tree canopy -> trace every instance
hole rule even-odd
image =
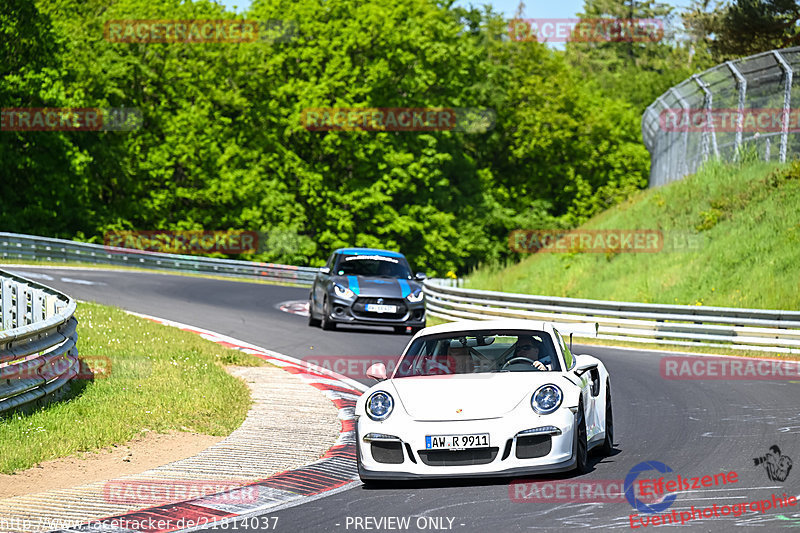
[[[649,156],[640,139],[641,110],[667,88],[697,70],[699,51],[676,39],[644,43],[569,43],[565,52],[536,42],[509,39],[507,22],[491,10],[457,7],[433,0],[258,0],[241,16],[209,1],[85,0],[6,0],[0,8],[0,99],[5,107],[138,108],[144,121],[133,131],[0,131],[0,217],[2,230],[99,241],[107,230],[257,230],[266,236],[259,252],[243,258],[319,266],[332,248],[349,245],[383,247],[404,251],[417,268],[435,274],[466,271],[480,263],[510,259],[507,237],[511,230],[571,226],[624,199],[647,183]],[[491,110],[495,118],[489,131],[310,131],[303,126],[303,111],[310,108],[434,108]],[[130,20],[216,20],[245,18],[269,29],[253,42],[119,42],[104,34],[106,22]],[[585,16],[629,16],[625,2],[588,0]],[[650,2],[636,2],[635,17],[673,16],[671,10]]]

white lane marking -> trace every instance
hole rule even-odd
[[[108,285],[104,282],[97,282],[86,280],[63,277],[60,277],[60,281],[68,283],[73,283],[83,285]]]
[[[46,274],[34,272],[21,271],[11,270],[6,270],[10,273],[21,277],[25,277],[31,279],[40,279],[53,282],[54,278]]]
[[[275,306],[282,311],[288,313],[306,317],[309,316],[309,305],[307,300],[293,300],[281,302]]]

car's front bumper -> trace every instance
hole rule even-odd
[[[370,313],[365,310],[366,303],[373,303],[379,297],[360,297],[353,299],[346,299],[330,294],[330,310],[329,321],[339,324],[369,325],[386,326],[409,326],[413,328],[423,328],[426,324],[424,300],[419,302],[410,302],[404,298],[384,298],[387,303],[395,304],[398,308],[398,312],[393,314],[379,313]]]
[[[375,422],[364,416],[359,417],[356,427],[359,473],[362,479],[387,480],[405,480],[431,478],[470,477],[498,477],[569,471],[575,466],[575,416],[569,408],[563,408],[550,415],[537,415],[532,412],[528,415],[478,420],[436,422],[411,420]],[[426,450],[425,436],[433,435],[475,434],[489,433],[489,448],[479,452],[474,451]],[[365,442],[364,437],[371,434],[377,434],[396,437],[399,444],[381,443],[377,454],[372,442]],[[549,426],[558,429],[558,433],[520,434],[524,431]],[[384,462],[388,456],[395,462]],[[401,460],[396,448],[402,451]],[[394,452],[386,452],[393,447]]]

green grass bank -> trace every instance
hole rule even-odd
[[[222,365],[252,366],[266,364],[259,359],[218,345],[193,334],[130,315],[119,309],[92,303],[79,303],[77,311],[80,356],[96,370],[96,378],[75,380],[65,398],[29,413],[8,413],[0,419],[0,473],[8,474],[34,466],[40,462],[126,442],[143,432],[191,431],[209,435],[228,435],[242,423],[251,403],[248,387],[244,382],[228,374]],[[107,372],[101,372],[99,367],[106,367]]]
[[[544,253],[522,254],[522,260],[516,264],[482,267],[466,277],[465,287],[520,293],[635,302],[795,310],[800,309],[800,162],[782,164],[751,162],[742,165],[711,162],[696,174],[662,187],[643,191],[588,221],[581,229],[660,229],[664,235],[664,248],[658,253]]]

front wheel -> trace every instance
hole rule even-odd
[[[587,433],[584,414],[583,403],[579,404],[576,425],[576,444],[575,449],[576,461],[574,471],[579,474],[585,474],[588,470],[588,452]]]
[[[332,330],[335,328],[335,324],[330,319],[330,309],[328,301],[326,297],[323,303],[323,315],[321,319],[321,328],[324,330]]]
[[[320,327],[320,319],[315,318],[313,308],[313,300],[309,297],[308,308],[309,312],[308,321],[308,325],[312,327]]]
[[[605,456],[611,455],[613,448],[614,430],[610,386],[608,383],[607,386],[605,420],[605,438],[600,448],[601,454]]]

